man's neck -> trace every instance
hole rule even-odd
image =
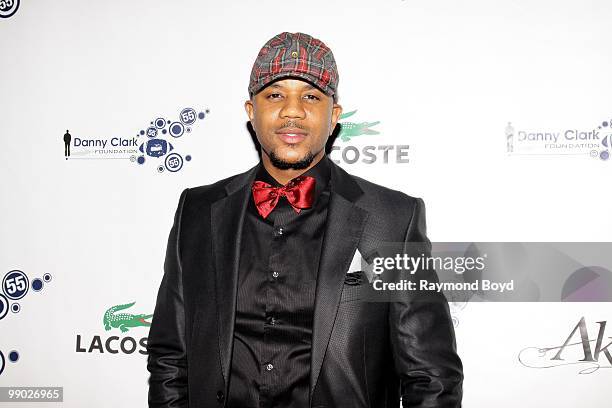
[[[320,153],[316,155],[311,164],[306,168],[297,170],[295,169],[280,169],[276,167],[272,164],[270,159],[268,155],[262,152],[262,162],[264,167],[269,174],[278,182],[283,185],[286,185],[289,181],[298,176],[306,172],[317,164],[321,160],[325,157],[325,152],[321,151]]]

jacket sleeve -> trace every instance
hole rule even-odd
[[[400,381],[403,408],[461,408],[463,374],[461,361],[456,351],[455,336],[447,301],[442,293],[429,292],[421,298],[418,291],[414,293],[408,293],[390,304],[389,323],[392,348],[395,365]],[[411,256],[431,256],[431,243],[426,235],[425,210],[423,199],[417,198],[404,241],[404,252]],[[438,278],[434,270],[419,270],[413,276],[413,280],[425,279],[437,282]]]
[[[150,408],[169,408],[188,407],[187,368],[185,337],[185,321],[183,295],[182,272],[179,245],[182,212],[188,189],[185,189],[181,194],[173,225],[170,231],[164,265],[164,273],[158,293],[152,322],[147,343],[148,359],[147,369],[150,371],[148,401]]]

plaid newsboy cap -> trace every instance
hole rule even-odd
[[[336,63],[332,51],[321,41],[307,34],[283,32],[268,40],[261,49],[252,68],[248,90],[251,97],[275,80],[287,77],[295,77],[303,79],[318,87],[327,95],[333,97],[337,103],[337,89],[339,78]]]

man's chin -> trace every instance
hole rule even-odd
[[[279,155],[272,151],[269,155],[270,161],[273,166],[279,169],[284,170],[292,169],[295,170],[302,170],[308,168],[312,163],[315,157],[315,156],[311,151],[301,157],[295,159],[293,158],[289,158]]]

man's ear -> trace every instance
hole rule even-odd
[[[254,108],[253,101],[250,99],[245,101],[245,109],[250,121],[252,121],[254,117]]]
[[[331,132],[333,132],[341,115],[343,110],[341,105],[334,103],[332,109],[332,111]]]

